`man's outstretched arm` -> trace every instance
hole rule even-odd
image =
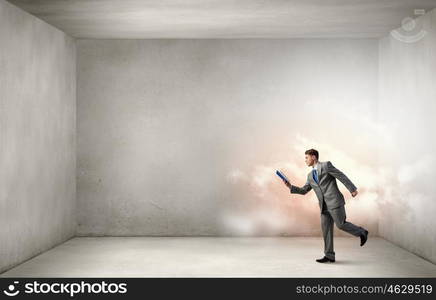
[[[303,187],[299,187],[292,185],[289,182],[287,185],[290,189],[290,193],[302,194],[303,195],[310,191],[312,188],[309,183],[309,181],[307,181],[305,185]]]
[[[327,172],[336,178],[343,183],[348,190],[353,194],[357,189],[356,187],[346,175],[342,172],[333,166],[333,164],[329,161],[327,161]]]

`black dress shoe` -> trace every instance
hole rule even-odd
[[[331,259],[325,256],[324,257],[320,259],[316,259],[317,262],[322,263],[331,262],[335,262],[335,259]]]
[[[366,242],[368,238],[368,233],[370,233],[366,230],[365,229],[365,233],[361,235],[360,236],[361,241],[360,246],[363,246]]]

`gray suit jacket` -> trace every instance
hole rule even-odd
[[[339,191],[336,180],[337,179],[341,181],[351,193],[357,189],[348,177],[332,165],[331,161],[323,162],[318,161],[317,171],[319,184],[316,183],[312,175],[312,170],[308,173],[306,184],[302,187],[291,185],[290,192],[304,195],[312,189],[314,190],[319,201],[321,212],[324,199],[328,209],[331,209],[345,205],[344,195]]]

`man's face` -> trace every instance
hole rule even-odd
[[[316,158],[316,156],[314,155],[305,154],[305,162],[307,166],[311,166],[314,165]]]

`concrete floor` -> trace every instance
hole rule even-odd
[[[364,247],[360,247],[358,238],[335,237],[336,264],[316,264],[315,259],[322,256],[322,239],[314,237],[267,237],[263,238],[215,237],[76,237],[0,275],[0,277],[237,277],[241,276],[252,277],[436,277],[436,265],[429,262],[381,238],[370,238]]]

